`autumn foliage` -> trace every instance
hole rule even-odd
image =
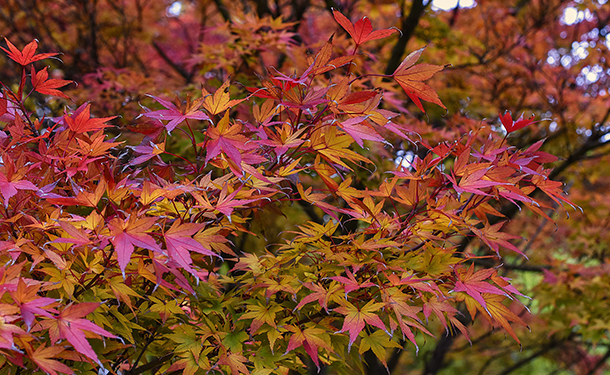
[[[544,139],[520,148],[510,144],[509,137],[538,121],[497,107],[495,123],[462,119],[466,124],[453,139],[441,140],[418,134],[405,103],[407,99],[420,111],[447,110],[441,87],[432,84],[448,66],[419,62],[427,55],[423,46],[407,55],[391,75],[369,69],[380,41],[401,37],[395,28],[380,29],[364,15],[351,19],[332,9],[335,32],[308,54],[295,58],[294,66],[286,70],[243,53],[244,67],[259,61],[259,69],[216,73],[217,79],[197,82],[172,97],[152,86],[137,98],[139,114],[126,102],[126,113],[108,113],[97,106],[114,104],[80,101],[84,91],[63,77],[52,76],[46,64],[61,66],[55,53],[40,52],[36,40],[21,46],[7,34],[5,54],[19,81],[3,81],[0,99],[0,236],[0,372],[38,370],[51,374],[107,370],[116,374],[161,373],[200,373],[265,374],[331,368],[340,373],[354,373],[374,359],[388,368],[388,355],[397,349],[416,352],[423,341],[459,333],[470,340],[470,320],[483,320],[512,337],[517,352],[521,341],[514,327],[527,326],[520,311],[527,299],[502,272],[502,266],[486,265],[486,261],[514,255],[526,258],[500,209],[506,203],[546,219],[560,206],[577,207],[565,197],[562,183],[549,177],[555,156],[542,150]],[[272,21],[268,38],[288,39],[293,35],[281,21]],[[483,248],[468,252],[459,244],[466,239],[479,240]],[[100,69],[96,81],[111,86]],[[62,112],[45,111],[45,103]]]

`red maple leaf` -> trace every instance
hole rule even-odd
[[[58,55],[55,53],[49,53],[35,54],[38,44],[36,40],[32,41],[24,47],[22,51],[17,48],[6,38],[5,39],[9,50],[2,47],[0,48],[6,52],[11,59],[23,66],[25,66],[33,62],[52,57]]]
[[[562,206],[562,202],[566,202],[575,208],[580,208],[568,199],[564,197],[565,192],[563,190],[563,183],[559,181],[554,181],[548,178],[548,170],[542,174],[536,175],[532,177],[532,182],[537,188],[541,190],[550,198],[558,204]]]
[[[431,298],[431,299],[423,304],[423,312],[427,323],[429,316],[433,311],[445,329],[447,334],[449,334],[449,328],[447,324],[447,320],[453,324],[453,326],[460,330],[461,333],[470,341],[469,337],[468,332],[463,324],[455,316],[461,313],[458,310],[446,301],[439,301],[436,296]],[[444,313],[446,313],[447,317],[446,319]]]
[[[252,202],[256,201],[256,199],[244,199],[246,200],[234,199],[240,190],[241,189],[237,189],[231,193],[232,194],[227,195],[227,187],[228,186],[224,185],[215,204],[211,204],[206,195],[204,193],[203,195],[195,194],[193,195],[200,204],[199,208],[204,208],[210,210],[216,210],[230,218],[235,207],[242,206]]]
[[[82,106],[77,109],[71,116],[64,115],[63,119],[65,123],[70,129],[76,133],[84,133],[90,131],[97,131],[111,126],[104,123],[117,117],[116,116],[101,118],[91,118],[90,111],[90,105],[88,102],[84,107]]]
[[[96,354],[87,340],[84,331],[88,331],[100,335],[111,338],[116,338],[116,336],[108,332],[87,319],[81,318],[93,312],[99,305],[100,303],[88,302],[69,305],[61,311],[59,315],[53,319],[44,320],[40,323],[44,329],[48,329],[51,342],[55,343],[61,339],[66,339],[74,348],[78,352],[93,360],[100,365],[102,365]]]
[[[527,119],[523,119],[523,113],[517,121],[513,120],[511,115],[508,111],[503,115],[499,116],[501,121],[503,125],[507,131],[507,133],[510,133],[525,127],[532,124],[539,122],[534,120],[534,116]]]
[[[447,109],[442,103],[434,90],[423,82],[431,77],[436,73],[444,69],[444,66],[428,64],[422,64],[414,65],[419,59],[425,48],[425,47],[413,52],[407,56],[396,70],[392,76],[396,81],[405,91],[408,96],[421,111],[425,112],[420,100],[424,100],[438,105],[445,109]]]
[[[357,46],[369,41],[384,38],[398,31],[397,29],[391,29],[377,30],[373,31],[372,24],[369,18],[363,17],[354,24],[350,20],[337,10],[333,9],[333,15],[336,21],[345,29],[355,42]]]
[[[73,81],[58,79],[48,79],[49,75],[46,67],[38,72],[37,73],[32,65],[31,70],[31,77],[32,83],[34,90],[42,94],[56,96],[65,98],[70,99],[69,97],[57,89],[58,88],[65,86],[73,82]]]

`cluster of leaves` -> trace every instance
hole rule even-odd
[[[395,30],[374,30],[368,17],[353,23],[338,11],[332,13],[354,42],[351,53],[335,54],[332,37],[308,60],[306,69],[289,76],[271,68],[258,86],[232,94],[231,82],[174,102],[152,95],[156,108],[143,108],[147,127],[133,128],[145,134],[139,143],[125,147],[103,135],[113,117],[92,117],[90,103],[48,119],[28,107],[37,95],[67,96],[58,90],[71,82],[49,77],[46,68],[37,71],[33,64],[54,54],[36,54],[36,41],[20,50],[7,40],[7,56],[21,67],[21,79],[15,88],[3,81],[0,100],[1,142],[0,180],[2,241],[0,247],[0,334],[1,372],[15,368],[37,369],[52,374],[103,368],[117,374],[154,371],[257,373],[306,371],[309,361],[348,372],[362,365],[359,356],[370,351],[384,366],[389,350],[417,344],[417,335],[433,335],[426,326],[436,320],[448,333],[456,330],[469,337],[457,306],[465,305],[472,320],[478,314],[519,341],[510,323],[526,324],[504,304],[522,295],[495,267],[474,269],[473,261],[491,256],[462,251],[456,244],[466,236],[475,235],[498,257],[505,251],[521,253],[503,227],[497,202],[510,202],[546,217],[550,206],[532,194],[538,189],[558,204],[566,202],[559,182],[551,180],[544,164],[556,159],[540,149],[542,141],[522,150],[511,146],[500,136],[479,137],[482,128],[454,140],[429,144],[398,120],[400,114],[381,107],[384,91],[375,87],[377,80],[392,79],[423,112],[422,100],[445,107],[433,89],[425,83],[444,66],[417,63],[424,49],[410,53],[390,76],[352,69],[368,41],[391,37]],[[258,217],[280,213],[292,225],[278,243],[266,242],[251,227]],[[407,163],[390,159],[376,164],[362,151],[389,148],[396,139],[422,149]],[[534,120],[513,120],[509,113],[500,118],[509,133],[530,124]],[[383,176],[365,187],[355,183],[354,175]],[[167,146],[176,139],[189,145],[188,151],[177,153]],[[248,238],[263,244],[248,250],[242,246]]]

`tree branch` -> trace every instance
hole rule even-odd
[[[564,341],[552,341],[540,349],[531,355],[519,361],[513,365],[501,372],[499,375],[507,375],[523,366],[552,349],[560,345]]]
[[[385,75],[390,75],[397,69],[400,64],[408,42],[413,35],[418,25],[420,19],[424,13],[425,10],[431,2],[431,0],[427,1],[424,5],[424,0],[413,0],[413,2],[408,16],[402,19],[402,26],[401,24],[402,35],[398,40],[392,49],[392,53],[385,71]]]
[[[183,67],[172,61],[169,57],[156,41],[152,41],[152,45],[162,59],[169,65],[186,80],[189,84],[192,78],[192,75],[188,72]]]

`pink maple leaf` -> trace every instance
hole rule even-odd
[[[169,101],[161,98],[149,95],[155,100],[167,109],[148,112],[144,113],[143,115],[150,118],[160,120],[169,120],[169,122],[164,126],[169,133],[177,127],[180,123],[187,119],[204,120],[210,120],[210,118],[203,112],[199,110],[202,103],[200,100],[192,103],[189,102],[184,110],[181,109]]]
[[[111,338],[117,338],[112,334],[88,320],[82,318],[91,313],[99,306],[100,303],[88,302],[69,305],[61,311],[59,315],[53,319],[45,320],[41,322],[42,327],[49,330],[49,334],[52,344],[62,339],[66,339],[74,348],[78,352],[93,360],[101,366],[101,363],[96,354],[87,340],[84,331],[88,331],[103,336]]]

